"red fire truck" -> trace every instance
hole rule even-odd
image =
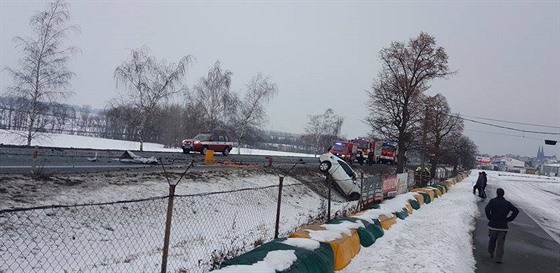
[[[375,146],[376,142],[375,141],[368,138],[363,137],[360,137],[349,140],[357,146],[357,154],[356,158],[359,164],[361,165],[365,163],[366,163],[370,165],[377,162],[373,159],[375,158],[371,153],[375,153]]]
[[[337,141],[334,141],[332,146],[329,151],[331,153],[337,156],[347,162],[351,164],[356,159],[357,151],[357,145],[349,141],[335,140]]]
[[[397,163],[398,147],[398,146],[397,142],[391,141],[383,141],[381,148],[380,158],[379,159],[380,163],[385,164],[389,164],[393,165]]]

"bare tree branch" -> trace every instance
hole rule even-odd
[[[403,170],[405,153],[410,148],[413,134],[418,129],[418,121],[422,118],[421,107],[424,93],[429,87],[429,82],[437,78],[445,78],[454,73],[450,71],[447,64],[448,57],[443,48],[437,46],[434,37],[422,32],[417,37],[410,39],[406,45],[400,42],[393,42],[389,48],[385,48],[380,51],[380,59],[382,63],[382,68],[372,86],[371,92],[367,90],[369,114],[365,120],[370,125],[372,134],[391,140],[397,141],[399,150],[397,166],[398,173]]]

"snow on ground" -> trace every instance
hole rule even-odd
[[[346,273],[401,272],[475,272],[475,262],[472,250],[472,233],[478,212],[477,205],[478,198],[471,192],[479,170],[473,170],[470,176],[432,203],[424,205],[404,220],[400,220],[370,247],[364,248],[342,272]],[[232,235],[238,236],[255,229],[270,233],[262,222],[264,218],[272,220],[275,213],[275,200],[274,191],[257,196],[248,195],[232,202],[222,198],[202,199],[190,203],[183,200],[185,207],[193,206],[195,217],[201,217],[205,213],[196,213],[196,210],[208,212],[208,217],[222,221],[233,218],[239,230],[234,234],[228,234],[231,227],[226,224],[217,224],[211,228],[219,227],[224,230],[214,230],[207,227],[197,227],[195,234],[190,234],[172,247],[171,268],[190,271],[188,267],[174,265],[190,259],[200,258],[209,252],[192,253],[191,250],[211,251],[213,246],[219,246],[231,241]],[[558,239],[560,222],[557,211],[560,206],[560,179],[540,176],[487,171],[489,188],[502,187],[506,193],[506,198],[528,214],[550,234]],[[97,264],[88,264],[84,272],[96,272],[117,266],[119,272],[135,272],[127,270],[132,265],[138,265],[145,270],[158,271],[161,232],[150,235],[154,237],[151,248],[130,252],[134,247],[123,247],[118,243],[112,242],[107,230],[111,230],[115,224],[108,226],[94,222],[102,219],[92,218],[81,227],[82,222],[73,222],[81,232],[98,234],[91,244],[98,250],[109,251],[96,244],[111,244],[109,256],[101,255]],[[166,194],[167,185],[158,178],[133,184],[109,185],[104,188],[91,189],[87,192],[60,191],[47,200],[36,200],[38,204],[45,204],[49,201],[68,204],[94,201],[123,200],[148,196],[158,196]],[[278,180],[274,175],[244,173],[235,173],[226,179],[186,179],[177,186],[177,193],[209,192],[248,187],[272,185]],[[306,216],[317,212],[321,197],[312,192],[302,192],[301,188],[293,187],[283,198],[281,233],[285,234],[304,221]],[[51,137],[50,142],[45,142],[40,145],[70,147],[82,147],[104,149],[123,149],[123,142],[60,135]],[[71,255],[79,263],[86,263],[79,251],[63,249],[51,250],[52,242],[45,241],[40,245],[46,248],[33,249],[34,253],[49,253],[44,259]],[[149,219],[130,219],[141,232],[125,235],[134,242],[134,237],[161,227],[161,216],[152,215]],[[293,253],[272,253],[267,259],[277,268],[282,268],[293,259]],[[37,224],[36,236],[41,236],[41,232],[56,231],[58,228],[32,220],[31,227]],[[187,221],[179,219],[174,219],[174,224],[184,229],[198,221]],[[261,263],[259,268],[246,269],[242,272],[264,272],[271,269]],[[226,234],[209,240],[201,235],[211,232]],[[147,149],[164,149],[156,144],[146,144]],[[19,246],[28,238],[17,238],[13,243]],[[74,217],[70,212],[60,212],[61,217]],[[1,236],[14,236],[15,229],[10,229],[10,234],[4,232]],[[391,206],[392,200],[388,200],[380,211]],[[298,183],[288,177],[285,184]],[[336,209],[341,209],[349,204],[337,204]],[[495,197],[495,192],[488,191],[489,198]],[[202,201],[206,201],[207,208],[200,207]],[[32,253],[21,253],[18,257],[25,257]],[[3,254],[7,249],[5,244],[0,250]],[[57,246],[66,244],[57,240]],[[21,237],[29,237],[34,234],[29,234]],[[0,142],[8,143],[1,138]]]
[[[525,212],[538,224],[556,241],[560,244],[560,215],[559,211],[560,205],[560,177],[553,177],[492,171],[486,171],[488,178],[488,185],[503,188],[505,192],[505,198]],[[495,192],[486,192],[491,197],[496,197]],[[478,174],[477,170],[474,171]]]
[[[404,220],[397,219],[397,223],[371,246],[362,249],[347,267],[337,272],[346,273],[389,273],[412,272],[474,272],[476,268],[473,253],[472,232],[474,231],[475,219],[480,213],[476,203],[481,200],[471,192],[478,175],[478,170],[473,170],[470,176],[460,183],[452,187],[450,191],[431,203],[424,205]],[[552,236],[557,236],[559,227],[557,210],[560,199],[560,179],[533,175],[525,175],[502,172],[488,172],[488,184],[503,188],[506,192],[506,198],[511,201],[540,223],[543,228]],[[274,272],[275,263],[264,261],[252,266],[228,267],[218,272],[241,273]],[[386,200],[379,210],[370,210],[371,215],[392,211],[401,206],[398,196],[391,200]],[[289,253],[284,253],[282,260],[289,260]],[[490,198],[495,197],[495,193],[488,192]]]
[[[108,149],[131,150],[139,150],[139,142],[119,140],[73,135],[48,133],[39,135],[33,140],[32,145],[52,147],[73,148]],[[24,145],[26,141],[24,136],[22,136],[22,131],[18,131],[0,130],[0,144],[9,145]],[[269,155],[288,156],[313,157],[316,155],[299,153],[293,153],[277,151],[253,149],[241,148],[241,154],[246,155]],[[161,144],[145,142],[143,147],[144,151],[163,152],[182,152],[181,148],[167,148]],[[231,154],[238,154],[239,148],[233,147]]]
[[[422,205],[419,210],[415,210],[412,215],[403,220],[398,219],[396,224],[390,229],[370,247],[363,248],[347,267],[339,272],[347,273],[419,272],[474,272],[475,262],[472,250],[472,233],[478,212],[476,198],[472,193],[470,182],[477,177],[470,176],[462,182],[452,187],[450,191],[429,204]]]

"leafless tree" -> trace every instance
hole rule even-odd
[[[339,137],[344,119],[340,116],[336,115],[333,109],[329,108],[322,114],[314,115],[310,115],[309,120],[305,129],[306,134],[305,139],[311,140],[312,144],[315,149],[315,154],[325,152],[326,148],[332,146],[332,141]]]
[[[408,43],[398,42],[393,42],[391,46],[380,51],[380,56],[382,68],[373,84],[372,90],[367,92],[369,97],[368,103],[369,115],[366,119],[374,134],[382,136],[397,141],[399,150],[397,168],[397,172],[403,171],[405,153],[408,149],[411,141],[413,131],[420,116],[423,92],[430,88],[429,82],[437,78],[445,78],[454,72],[449,71],[448,62],[448,57],[443,47],[437,46],[434,37],[422,32],[417,37],[410,39]]]
[[[476,156],[478,153],[478,148],[476,144],[470,139],[466,135],[462,135],[452,140],[448,140],[449,142],[453,141],[448,145],[444,145],[445,154],[443,158],[444,162],[453,166],[453,172],[457,174],[458,167],[461,166],[465,169],[471,169],[475,167],[476,161]]]
[[[203,111],[199,115],[204,122],[204,130],[208,131],[221,130],[225,130],[224,127],[234,114],[236,105],[238,102],[238,97],[230,91],[232,71],[224,70],[220,67],[220,63],[218,60],[209,71],[206,77],[201,78],[194,88],[194,100],[191,105]]]
[[[426,116],[423,130],[426,130],[427,140],[425,150],[429,156],[431,165],[431,174],[433,179],[438,164],[442,163],[444,156],[446,152],[444,148],[449,145],[454,145],[454,143],[462,134],[464,126],[463,121],[458,115],[453,115],[445,97],[439,94],[425,98],[425,112]]]
[[[267,78],[260,73],[253,77],[249,84],[247,84],[247,89],[244,99],[240,101],[233,120],[234,128],[232,128],[240,146],[241,146],[247,133],[251,128],[255,128],[260,126],[266,122],[266,111],[264,107],[264,104],[269,102],[271,98],[277,94],[278,90],[277,85],[270,80],[268,76]],[[240,154],[240,149],[237,150]]]
[[[69,4],[63,0],[58,0],[49,4],[45,10],[37,12],[30,20],[33,33],[31,37],[24,37],[18,36],[13,39],[22,54],[18,68],[6,68],[13,78],[14,86],[9,88],[9,92],[16,96],[24,98],[30,102],[29,107],[25,109],[27,117],[27,133],[26,138],[28,147],[37,132],[43,130],[44,123],[38,122],[39,108],[40,102],[49,102],[66,98],[73,93],[69,91],[70,81],[75,74],[67,69],[67,63],[71,55],[77,51],[77,47],[64,47],[63,45],[69,34],[79,32],[79,27],[75,25],[68,25],[71,17],[68,8]]]
[[[146,123],[155,112],[156,108],[160,102],[176,92],[186,71],[187,66],[191,60],[191,56],[186,56],[180,59],[177,65],[173,63],[169,64],[164,60],[157,61],[155,57],[148,56],[149,49],[145,47],[131,50],[131,58],[115,69],[114,75],[117,85],[121,84],[125,89],[125,94],[118,103],[122,105],[131,105],[138,110],[139,115],[134,117],[137,121],[138,126],[136,134],[140,143],[140,150],[143,150],[144,135],[146,128]]]
[[[105,121],[106,127],[105,132],[105,136],[116,139],[129,140],[133,140],[137,131],[138,133],[138,121],[139,109],[131,106],[125,105],[111,105],[105,112]]]

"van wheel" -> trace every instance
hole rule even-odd
[[[190,149],[183,149],[183,153],[188,154],[190,153]]]
[[[225,157],[226,156],[228,155],[230,151],[228,147],[226,147],[222,153]]]
[[[328,161],[325,161],[321,162],[319,167],[320,171],[324,173],[328,172],[328,171],[331,167],[331,163]]]
[[[206,146],[204,146],[201,151],[201,154],[205,155],[208,149],[208,147]]]
[[[350,193],[349,200],[351,201],[355,201],[360,199],[360,194],[356,192],[355,192],[351,194]]]

